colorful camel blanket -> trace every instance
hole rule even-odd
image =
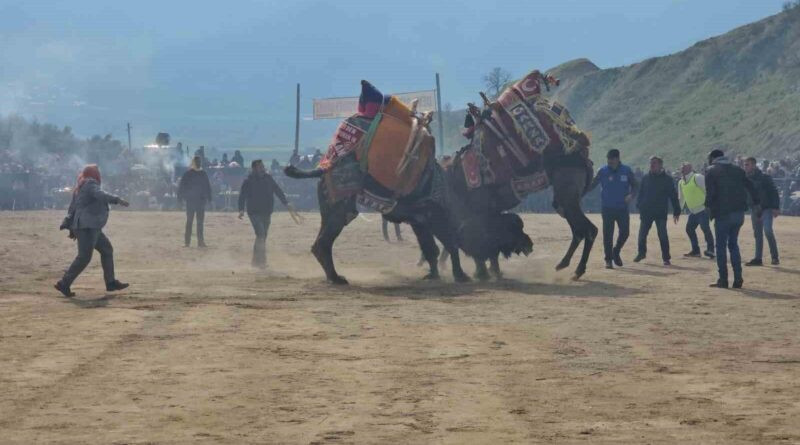
[[[513,129],[512,136],[515,142],[540,155],[548,145],[561,143],[565,154],[571,153],[578,146],[577,139],[581,133],[565,106],[557,102],[551,102],[542,96],[541,88],[543,77],[540,72],[534,71],[508,88],[498,97],[497,106],[493,108],[493,118],[502,120],[502,124]]]
[[[341,122],[335,133],[326,153],[319,163],[319,168],[326,170],[330,170],[334,164],[348,155],[355,152],[360,146],[368,133],[372,123],[373,119],[357,115],[354,115]]]
[[[551,102],[542,96],[542,86],[556,81],[553,77],[543,76],[539,71],[534,71],[504,90],[497,100],[484,110],[475,129],[471,148],[462,154],[462,165],[469,188],[476,188],[484,184],[504,184],[514,180],[514,194],[531,193],[547,186],[546,177],[538,176],[532,179],[530,175],[543,171],[543,155],[546,151],[551,155],[569,154],[579,149],[588,150],[588,136],[579,130],[567,109],[557,102]]]

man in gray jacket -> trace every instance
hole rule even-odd
[[[96,165],[86,166],[78,179],[78,183],[74,191],[68,214],[62,223],[60,229],[69,231],[69,238],[77,240],[78,254],[60,281],[56,283],[55,288],[65,296],[70,297],[75,295],[69,287],[91,261],[93,250],[97,250],[100,255],[107,291],[115,291],[127,288],[129,284],[120,282],[115,278],[113,258],[113,248],[107,237],[103,234],[102,229],[106,224],[109,216],[109,204],[117,204],[126,207],[130,204],[123,199],[103,191],[100,187],[101,181],[99,169]]]

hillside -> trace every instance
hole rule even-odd
[[[607,149],[614,147],[622,150],[628,163],[640,165],[652,154],[661,154],[669,164],[685,160],[700,160],[711,149],[719,147],[736,153],[775,156],[800,152],[800,9],[794,9],[739,28],[717,37],[702,41],[686,50],[669,56],[653,58],[626,67],[599,69],[586,59],[571,61],[549,70],[562,79],[562,85],[553,92],[553,97],[567,106],[580,126],[593,134],[593,159],[602,160]]]

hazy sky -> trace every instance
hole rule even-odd
[[[434,88],[434,72],[441,73],[443,100],[457,108],[477,99],[483,73],[498,65],[519,77],[534,68],[546,69],[573,58],[587,57],[601,67],[619,66],[684,49],[696,42],[781,11],[782,0],[607,0],[509,1],[463,0],[459,2],[417,1],[326,2],[294,0],[205,2],[76,0],[60,2],[0,0],[0,114],[17,113],[60,125],[71,125],[77,134],[111,133],[122,139],[126,121],[132,121],[135,146],[150,142],[157,131],[169,131],[177,141],[225,147],[292,143],[294,135],[294,84],[302,83],[301,115],[310,116],[313,97],[358,95],[359,79],[368,79],[385,92]],[[333,122],[302,122],[302,146],[325,144]]]

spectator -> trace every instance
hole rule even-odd
[[[233,162],[235,162],[239,164],[239,166],[244,166],[244,159],[240,151],[239,150],[235,150],[234,154],[231,160]]]
[[[676,225],[679,220],[681,209],[673,180],[663,169],[663,160],[656,156],[650,158],[650,171],[642,179],[637,201],[637,206],[640,211],[641,222],[638,239],[638,254],[633,262],[639,262],[646,258],[647,248],[647,235],[654,222],[656,226],[661,249],[663,264],[668,267],[671,263],[667,226],[668,203],[673,207],[673,218]]]
[[[627,166],[621,163],[619,150],[613,149],[607,152],[607,165],[599,169],[589,188],[595,189],[599,183],[602,187],[601,200],[603,227],[603,239],[606,268],[613,269],[613,264],[622,267],[621,251],[629,235],[629,223],[630,217],[628,205],[636,194],[637,182],[631,169]],[[613,241],[614,228],[615,223],[619,230],[616,246]]]
[[[760,199],[752,182],[748,180],[744,171],[731,163],[721,150],[716,149],[709,154],[709,163],[711,167],[706,176],[706,206],[710,211],[709,217],[714,220],[716,243],[716,256],[718,268],[718,280],[710,287],[729,288],[727,261],[729,252],[734,275],[733,288],[741,288],[743,284],[743,277],[738,239],[739,232],[744,220],[744,212],[748,209],[746,194],[751,196],[753,203],[753,212],[759,217],[761,213]]]
[[[267,173],[262,160],[258,159],[252,162],[250,175],[243,182],[238,201],[239,219],[242,219],[246,209],[256,236],[253,248],[252,266],[263,269],[267,267],[266,254],[266,242],[271,221],[271,215],[273,211],[274,201],[273,195],[277,196],[283,204],[293,210],[285,195],[272,176]]]
[[[195,156],[192,161],[190,168],[184,173],[180,180],[177,196],[178,201],[185,201],[186,205],[186,219],[184,239],[185,241],[184,246],[189,247],[191,242],[193,221],[196,215],[197,223],[197,237],[198,247],[204,248],[206,245],[204,241],[204,216],[206,203],[211,201],[212,197],[211,185],[207,174],[202,167],[202,160],[199,156]]]
[[[78,254],[61,279],[54,287],[66,297],[76,296],[71,290],[71,285],[91,261],[93,251],[97,250],[100,254],[103,273],[107,291],[115,291],[127,288],[129,284],[120,282],[115,276],[112,245],[102,231],[107,222],[109,215],[109,204],[117,204],[126,207],[130,204],[125,200],[105,192],[101,188],[101,178],[99,168],[95,165],[87,165],[78,178],[67,216],[62,223],[60,229],[69,231],[69,238],[77,240]]]
[[[773,220],[778,217],[780,209],[780,200],[778,191],[771,177],[763,173],[758,169],[756,159],[751,157],[746,159],[745,166],[745,171],[748,177],[755,187],[763,211],[760,217],[753,211],[751,217],[755,240],[755,255],[753,259],[746,263],[746,266],[763,266],[763,239],[765,234],[767,239],[772,260],[772,265],[780,265],[777,242],[773,229]]]
[[[714,258],[714,239],[710,227],[708,215],[705,206],[706,188],[704,175],[694,172],[692,165],[688,163],[684,163],[682,167],[682,176],[678,183],[678,190],[680,205],[680,209],[687,208],[689,215],[686,226],[686,231],[691,243],[691,251],[684,255],[688,257],[700,257],[701,253],[696,232],[698,225],[700,226],[705,238],[707,248],[704,253],[708,258]]]

